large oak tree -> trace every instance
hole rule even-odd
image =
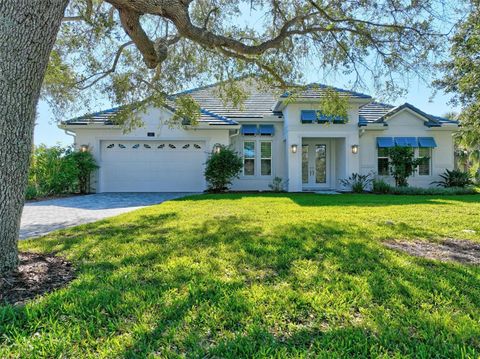
[[[301,70],[307,63],[323,71],[343,72],[352,78],[352,86],[362,86],[367,78],[371,79],[379,91],[384,88],[387,93],[396,93],[410,74],[425,76],[445,42],[444,33],[448,31],[448,4],[441,0],[410,1],[406,0],[288,0],[70,0],[0,0],[0,272],[11,270],[17,265],[17,240],[32,141],[36,105],[40,96],[50,102],[59,118],[95,106],[98,97],[123,106],[141,100],[140,104],[161,103],[167,94],[183,89],[191,84],[213,79],[222,80],[221,95],[238,106],[245,93],[230,79],[240,76],[256,74],[261,81],[284,88],[301,81]],[[193,117],[197,108],[185,98],[178,105]],[[125,114],[131,113],[131,106],[125,106]],[[123,116],[133,122],[134,116]]]

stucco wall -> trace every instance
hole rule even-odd
[[[444,127],[440,128],[430,128],[424,125],[423,119],[415,114],[408,110],[404,110],[388,120],[388,126],[381,130],[371,130],[367,129],[360,137],[360,172],[364,174],[371,173],[377,173],[377,164],[378,156],[376,138],[379,137],[434,137],[438,147],[432,150],[431,165],[431,175],[427,176],[413,175],[409,180],[409,185],[417,187],[429,187],[431,182],[439,180],[439,174],[441,174],[447,169],[453,169],[454,165],[454,144],[452,136],[456,129],[454,128],[449,129]],[[392,184],[394,183],[393,179],[389,176],[382,176],[385,180]]]
[[[130,140],[132,139],[144,141],[161,140],[191,140],[204,141],[206,145],[206,152],[210,152],[215,144],[229,145],[229,129],[191,129],[171,128],[163,122],[173,115],[165,110],[152,108],[142,115],[142,119],[144,126],[124,134],[121,129],[109,128],[99,128],[95,129],[81,126],[76,127],[72,130],[76,131],[75,145],[78,149],[81,145],[88,145],[98,164],[101,168],[102,164],[100,141],[105,140]],[[92,191],[98,190],[100,170],[99,169],[92,180]],[[147,137],[147,132],[155,132],[155,137]]]
[[[353,103],[351,104],[348,111],[349,122],[345,124],[302,124],[300,118],[302,110],[314,110],[318,109],[318,103],[289,104],[284,111],[285,123],[284,134],[286,142],[287,170],[289,181],[289,191],[295,192],[302,191],[301,164],[301,150],[302,138],[334,138],[343,140],[334,141],[335,145],[331,148],[335,153],[335,173],[338,173],[332,181],[332,188],[340,189],[339,176],[359,171],[359,158],[358,154],[353,154],[351,150],[351,146],[359,144],[358,115],[359,104]],[[299,149],[296,153],[292,153],[290,149],[295,143]],[[343,161],[340,156],[344,154]]]

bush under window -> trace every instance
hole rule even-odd
[[[218,151],[212,151],[206,163],[205,175],[208,185],[208,190],[214,192],[221,192],[227,190],[231,184],[233,179],[238,177],[243,167],[243,162],[241,157],[234,150],[229,147],[224,146],[220,146]]]

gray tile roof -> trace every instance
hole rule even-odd
[[[282,118],[282,111],[276,111],[275,107],[280,99],[289,97],[291,93],[285,93],[280,96],[271,90],[265,89],[257,85],[252,81],[243,81],[242,84],[249,94],[240,109],[223,102],[217,94],[218,84],[201,87],[172,95],[167,100],[165,107],[175,112],[175,104],[174,99],[179,96],[190,95],[200,104],[201,112],[199,122],[211,125],[238,125],[239,120],[273,117]],[[378,102],[370,102],[359,109],[359,126],[366,126],[372,123],[384,123],[385,119],[404,108],[408,108],[429,119],[426,125],[432,127],[438,127],[445,123],[456,123],[458,122],[427,114],[407,103],[398,107]],[[113,117],[124,107],[117,107],[107,110],[85,115],[62,122],[63,124],[74,125],[103,124],[108,125],[113,125]],[[312,84],[307,86],[294,96],[301,98],[308,99],[320,98],[324,95],[328,87],[321,84]],[[341,95],[361,99],[371,99],[371,97],[361,93],[334,88]]]
[[[371,95],[368,95],[361,93],[338,88],[317,83],[313,83],[306,86],[297,93],[295,95],[296,97],[304,99],[317,99],[323,97],[326,93],[328,89],[332,89],[338,92],[340,96],[352,98],[363,99],[372,99]],[[293,92],[285,92],[281,97],[285,98],[290,96]]]
[[[428,114],[422,111],[416,107],[408,103],[396,107],[391,105],[375,102],[373,102],[361,107],[359,111],[359,126],[366,126],[372,123],[385,124],[385,120],[402,110],[407,108],[429,120],[424,124],[428,127],[439,127],[443,124],[458,124],[458,121],[451,120],[441,117]]]

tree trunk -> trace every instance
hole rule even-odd
[[[17,245],[21,215],[23,207],[33,136],[36,108],[50,53],[54,43],[68,0],[0,0],[0,273],[4,273],[16,268],[18,261]]]

